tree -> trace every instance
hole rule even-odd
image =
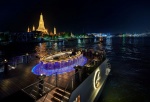
[[[37,54],[37,56],[41,59],[39,60],[44,60],[45,58],[48,54],[47,48],[46,47],[46,43],[41,43],[38,47],[37,45],[35,49]]]

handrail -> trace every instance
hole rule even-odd
[[[64,94],[65,93],[69,85],[70,82],[72,81],[73,77],[74,76],[78,73],[80,72],[78,70],[76,73],[71,76],[67,84],[66,85],[66,86],[64,90]],[[93,65],[91,60],[88,64],[89,64]],[[64,98],[65,94],[62,96],[62,101]]]
[[[61,87],[63,90],[64,94],[62,95],[60,101],[61,99],[61,101],[65,99],[65,96],[68,88],[71,88],[71,91],[74,90],[74,89],[76,86],[71,87],[69,86],[72,81],[73,80],[75,75],[81,71],[79,69],[78,71],[73,74],[74,75],[68,76],[70,77],[69,80],[68,79],[66,83],[63,83],[65,84]],[[57,80],[58,83],[62,81],[61,80],[60,78],[62,78],[57,76],[57,72],[53,73],[56,74],[57,79],[56,77],[54,81],[55,83]],[[89,63],[88,64],[97,66],[97,64],[93,64],[93,61],[89,61]],[[103,56],[99,62],[103,62],[105,58],[105,56]],[[48,96],[48,92],[44,98],[43,102],[44,102],[47,96]],[[68,97],[72,96],[71,95],[70,93]],[[83,79],[81,82],[84,81]],[[59,88],[59,83],[58,86]],[[92,67],[92,66],[91,65],[91,67]]]
[[[48,95],[48,93],[47,93],[43,101],[41,102],[44,102],[46,98]]]
[[[28,88],[35,86],[39,84],[39,82],[43,80],[44,79],[39,79],[41,80],[38,80],[35,82],[24,88],[21,90],[23,91],[29,95],[30,97],[32,90],[26,91]],[[55,80],[51,82],[51,84],[55,85],[53,84],[57,81]],[[45,80],[46,83],[49,83],[49,82]],[[54,71],[54,73],[52,75],[56,73]],[[37,98],[31,97],[35,99]],[[34,88],[35,88],[36,87],[34,87]],[[33,90],[34,90],[34,89],[33,88]],[[48,94],[48,93],[47,92],[47,94]]]
[[[39,82],[39,81],[35,82],[35,83],[31,84],[30,85],[22,89],[22,90],[25,90],[26,88],[29,88],[31,86]],[[41,81],[41,80],[40,80]]]
[[[43,101],[41,102],[44,102],[48,95],[48,92],[45,96]],[[53,84],[56,83],[56,79],[55,81],[54,79]],[[57,74],[57,72],[55,72],[51,75],[56,74]],[[56,86],[56,85],[55,84],[55,86]]]
[[[78,73],[80,72],[78,71],[74,74],[73,74],[66,85],[65,89],[64,90],[64,94],[66,92],[67,88],[69,85],[70,81],[72,81],[73,76],[74,76]],[[66,94],[63,95],[61,100],[63,100],[65,95]],[[70,98],[70,95],[69,96]]]

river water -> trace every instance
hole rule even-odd
[[[106,39],[106,41],[104,45],[107,53],[107,57],[110,59],[111,67],[112,65],[111,72],[111,73],[107,80],[102,93],[99,99],[99,102],[150,102],[150,55],[150,38],[146,37],[139,37],[125,38],[113,37],[115,38],[110,38]]]
[[[150,38],[148,37],[113,37],[109,38],[105,38],[102,47],[98,42],[97,44],[98,39],[85,39],[75,40],[67,42],[58,42],[56,43],[52,42],[48,42],[46,43],[48,48],[54,48],[57,50],[65,48],[70,48],[74,47],[81,48],[87,48],[100,49],[101,47],[105,49],[106,51],[107,57],[110,61],[111,65],[111,72],[106,82],[101,95],[98,101],[99,102],[150,102],[150,79],[149,81],[150,75]],[[26,53],[35,52],[35,46],[39,45],[41,45],[37,43],[35,44],[31,43],[25,44],[19,44],[18,42],[18,44],[6,46],[0,48],[1,56],[2,57],[4,57],[3,55],[7,55],[6,57],[13,56]]]

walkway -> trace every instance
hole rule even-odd
[[[36,65],[37,61],[38,60],[32,60],[30,63],[26,64],[19,64],[16,69],[8,70],[10,71],[6,74],[8,75],[3,75],[5,74],[1,72],[0,75],[0,102],[14,101],[16,102],[20,101],[20,102],[22,101],[33,102],[32,98],[31,98],[23,92],[20,90],[25,87],[26,87],[31,84],[35,82],[36,82],[37,78],[37,76],[32,73],[31,70],[34,65]]]

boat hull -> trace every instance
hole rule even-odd
[[[97,102],[96,101],[100,95],[101,92],[103,88],[103,86],[109,74],[110,70],[110,68],[108,66],[108,59],[107,59],[97,67],[84,81],[73,91],[70,97],[69,102],[95,102],[93,101]]]

